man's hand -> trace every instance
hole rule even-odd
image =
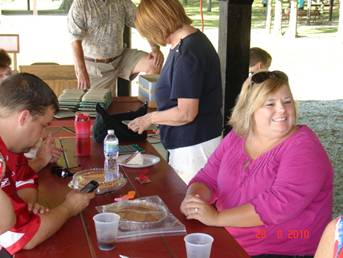
[[[50,133],[43,141],[40,147],[37,152],[36,159],[40,160],[42,168],[43,167],[44,167],[49,163],[53,163],[57,161],[61,155],[62,154],[62,150],[56,147],[55,144],[55,139]]]
[[[28,210],[35,214],[42,214],[46,213],[50,211],[50,209],[44,206],[39,204],[40,203],[28,203]]]
[[[77,78],[78,82],[78,89],[86,90],[90,88],[90,81],[88,73],[85,69],[79,69],[76,73]]]
[[[95,198],[95,192],[89,193],[82,193],[78,191],[74,190],[72,190],[66,195],[66,199],[65,200],[62,204],[68,211],[70,215],[71,216],[75,216],[88,206],[91,199]]]
[[[89,76],[85,63],[83,49],[81,40],[76,40],[71,43],[72,47],[73,56],[75,68],[75,72],[78,82],[78,89],[86,90],[91,87],[90,86],[90,81]]]
[[[152,52],[149,55],[149,59],[153,59],[153,64],[155,69],[157,73],[159,73],[162,67],[164,61],[164,57],[162,53],[159,48],[153,48]]]

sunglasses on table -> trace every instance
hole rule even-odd
[[[281,71],[276,70],[274,71],[265,71],[254,73],[251,77],[250,82],[250,86],[252,86],[255,84],[263,83],[265,81],[269,79],[281,79],[287,81],[288,81],[288,77],[285,73]]]

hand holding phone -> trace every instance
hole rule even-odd
[[[99,185],[99,183],[97,181],[93,180],[92,180],[84,186],[80,191],[80,192],[89,193],[94,191]]]

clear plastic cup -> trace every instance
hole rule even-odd
[[[115,241],[117,236],[120,217],[118,214],[107,212],[103,213],[100,213],[93,216],[93,218],[95,225],[97,240],[99,249],[101,250],[108,251],[114,249],[115,245]]]
[[[186,246],[186,248],[187,258],[209,258],[210,256],[213,239],[213,237],[207,234],[203,233],[193,233],[185,236],[184,239]]]

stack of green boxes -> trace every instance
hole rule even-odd
[[[99,89],[93,88],[89,90],[88,90],[83,96],[81,101],[79,105],[79,111],[84,113],[88,113],[91,117],[95,117],[96,115],[96,104],[99,103],[105,108],[106,108],[111,104],[112,98],[111,92],[110,89]]]
[[[76,111],[80,111],[80,112],[89,114],[92,118],[96,116],[96,104],[99,103],[105,108],[106,108],[110,105],[112,100],[111,91],[108,89],[95,89],[91,88],[86,92],[82,90],[76,89],[65,89],[62,93],[58,98],[60,110],[55,116],[57,118],[63,118],[74,117]]]

